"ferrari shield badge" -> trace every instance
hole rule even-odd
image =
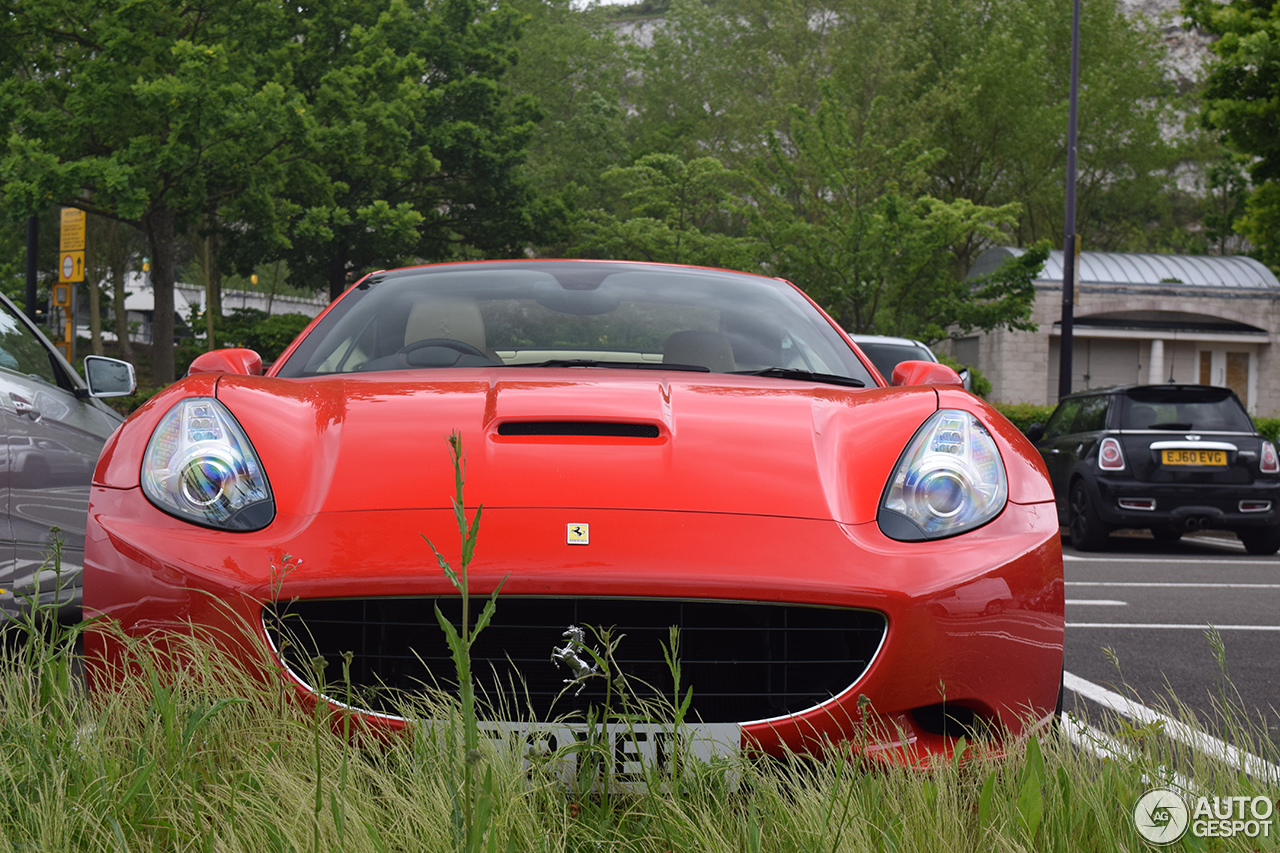
[[[571,545],[585,545],[589,544],[589,525],[584,523],[569,523],[567,526],[567,543]]]

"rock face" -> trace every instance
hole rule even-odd
[[[1146,16],[1162,32],[1168,51],[1166,62],[1168,75],[1176,84],[1180,91],[1186,91],[1194,87],[1201,79],[1204,64],[1210,57],[1208,46],[1212,40],[1210,36],[1198,30],[1188,30],[1183,28],[1186,19],[1180,14],[1180,0],[1119,0],[1119,4],[1125,13],[1131,16]]]

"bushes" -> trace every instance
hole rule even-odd
[[[1040,405],[1028,403],[993,403],[994,407],[1007,417],[1019,430],[1025,433],[1028,427],[1034,423],[1045,423],[1055,407],[1054,405]]]

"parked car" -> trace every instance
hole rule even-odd
[[[220,642],[251,671],[268,654],[302,703],[332,702],[374,727],[400,727],[405,699],[454,680],[454,665],[434,608],[459,624],[461,603],[422,537],[459,565],[454,475],[447,437],[458,430],[464,453],[467,512],[484,505],[469,579],[473,594],[488,596],[502,583],[495,614],[471,654],[482,695],[508,697],[513,715],[580,722],[611,695],[592,662],[596,627],[621,638],[612,663],[646,702],[675,690],[662,650],[677,626],[683,685],[694,689],[687,718],[741,748],[822,750],[833,741],[855,741],[870,754],[907,761],[950,752],[959,733],[1001,740],[1050,719],[1060,698],[1064,625],[1061,550],[1049,483],[1031,444],[994,409],[961,388],[954,370],[925,360],[898,364],[899,387],[884,387],[844,333],[796,287],[772,278],[702,268],[606,261],[492,261],[380,271],[360,281],[305,330],[264,376],[258,356],[242,348],[205,353],[185,378],[143,405],[109,443],[96,474],[86,557],[85,608],[139,637],[194,629]],[[93,689],[113,689],[129,647],[109,630],[86,635],[86,658]],[[349,679],[318,684],[311,660],[341,661],[350,652]]]
[[[940,362],[929,346],[920,341],[901,337],[874,335],[852,335],[854,341],[885,379],[890,379],[894,368],[901,362],[912,360]],[[971,390],[971,376],[968,368],[958,371],[963,385],[967,390]]]
[[[121,422],[121,416],[97,398],[128,394],[134,391],[133,367],[124,362],[95,356],[85,358],[87,385],[41,332],[10,300],[0,294],[0,428],[4,448],[0,456],[0,504],[6,509],[0,520],[0,617],[11,618],[23,612],[30,601],[57,606],[63,618],[79,618],[85,526],[91,476],[103,444]],[[55,526],[63,540],[60,574],[49,560]]]
[[[1230,389],[1210,386],[1170,384],[1121,387],[1080,392],[1064,397],[1045,424],[1034,424],[1026,431],[1045,461],[1053,484],[1060,521],[1069,527],[1072,544],[1081,551],[1105,548],[1111,531],[1121,528],[1147,528],[1158,540],[1175,540],[1188,531],[1214,529],[1234,531],[1250,554],[1272,554],[1280,549],[1280,460],[1275,446],[1257,431],[1241,403]]]

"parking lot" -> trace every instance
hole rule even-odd
[[[1213,714],[1224,695],[1248,709],[1256,721],[1263,717],[1273,738],[1279,736],[1280,678],[1275,661],[1280,647],[1280,557],[1249,557],[1232,535],[1199,534],[1171,543],[1158,543],[1144,534],[1114,534],[1105,552],[1078,554],[1064,541],[1067,619],[1065,669],[1069,674],[1065,710],[1081,710],[1095,718],[1101,710],[1094,687],[1121,693],[1150,707],[1159,707],[1173,696],[1199,714]],[[1225,678],[1208,634],[1211,625],[1220,633],[1228,682]]]

